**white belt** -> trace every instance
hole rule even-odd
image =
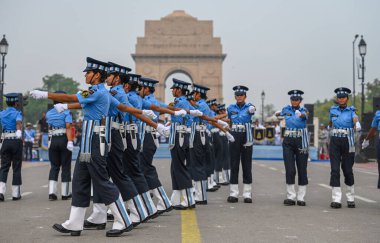
[[[156,132],[156,129],[154,127],[150,126],[146,126],[145,128],[145,132],[149,133],[154,132]]]
[[[16,138],[16,133],[12,132],[14,133],[3,133],[2,136],[4,139],[9,138]]]
[[[348,135],[348,131],[345,129],[338,129],[334,128],[332,131],[333,134],[336,135]]]
[[[94,126],[93,131],[95,133],[99,133],[100,131],[100,127],[102,126]]]
[[[206,131],[206,128],[208,128],[204,125],[197,125],[196,127],[196,131]]]
[[[178,125],[180,126],[176,126],[176,131],[181,132],[186,132],[187,131],[187,127],[184,125]]]
[[[138,128],[136,124],[126,124],[125,126],[125,130],[128,132],[133,131],[137,131]]]
[[[289,137],[298,137],[302,136],[302,131],[296,131],[298,130],[293,131],[291,130],[286,130],[284,136]]]
[[[245,125],[235,124],[233,124],[231,128],[233,131],[240,131],[245,132]]]
[[[118,130],[120,129],[120,125],[122,125],[120,123],[111,121],[111,128]]]
[[[66,128],[61,128],[59,129],[55,129],[49,130],[49,136],[50,134],[53,135],[57,135],[66,134]]]
[[[189,133],[191,133],[191,128],[186,128],[186,132]]]
[[[219,129],[217,128],[212,128],[211,131],[211,133],[215,133],[219,132]]]

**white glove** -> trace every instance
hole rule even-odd
[[[69,151],[73,151],[74,145],[73,146],[73,141],[68,141],[67,144],[67,148]]]
[[[255,113],[256,109],[255,106],[251,105],[250,107],[249,105],[248,111],[249,109],[249,113],[253,114],[251,113]]]
[[[296,110],[295,113],[296,116],[300,117],[302,114],[299,110]]]
[[[274,116],[280,116],[281,114],[281,110],[277,111],[274,113]]]
[[[197,117],[204,115],[202,114],[204,113],[198,110],[190,110],[190,115]]]
[[[364,149],[369,146],[369,140],[365,139],[364,140],[362,144],[362,149]]]
[[[17,130],[16,132],[16,136],[17,138],[21,138],[22,136],[22,131],[21,130]]]
[[[226,136],[229,142],[234,142],[235,140],[233,136],[234,135],[232,135],[228,132],[226,132]]]
[[[61,113],[66,110],[68,110],[68,104],[67,104],[57,103],[59,104],[55,104],[54,107],[57,111],[57,112]]]
[[[361,131],[361,125],[359,121],[357,121],[355,125],[355,129],[357,132]]]
[[[30,96],[35,99],[47,99],[48,97],[48,92],[44,91],[36,90],[34,90],[30,92]]]
[[[170,135],[170,128],[172,127],[168,126],[165,126],[164,132],[164,136],[167,137],[171,136]]]
[[[158,122],[157,127],[156,129],[159,134],[165,136],[165,126],[163,124],[159,123]]]
[[[184,110],[182,109],[178,111],[174,111],[174,116],[179,116],[183,117],[186,116],[187,112]]]
[[[217,123],[223,127],[223,128],[227,128],[229,126],[228,123],[222,120],[217,120]]]
[[[156,119],[157,117],[153,111],[151,110],[142,110],[142,114],[152,120]]]

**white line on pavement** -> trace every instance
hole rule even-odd
[[[267,165],[263,164],[257,164],[262,167],[267,167]]]
[[[48,184],[44,185],[40,187],[47,188],[48,186]]]
[[[365,202],[372,203],[378,203],[375,201],[361,196],[355,195],[354,197],[357,199],[361,200]],[[319,186],[329,189],[331,189],[331,186],[324,184],[318,184]]]
[[[21,194],[22,197],[28,195],[32,194],[32,192],[25,192]],[[6,198],[9,200],[13,198],[11,197]]]
[[[271,167],[268,168],[271,170],[277,171],[277,168]]]

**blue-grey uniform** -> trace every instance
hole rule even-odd
[[[72,124],[72,117],[71,112],[67,110],[61,113],[57,112],[54,108],[49,110],[46,114],[46,120],[48,124],[49,128],[49,157],[51,168],[49,174],[49,200],[57,200],[57,184],[60,168],[62,168],[61,174],[61,178],[62,186],[61,195],[63,200],[68,199],[71,195],[70,185],[71,179],[71,164],[72,152],[67,149],[68,140],[66,132],[66,124]]]
[[[72,206],[69,220],[61,224],[55,224],[53,228],[62,233],[69,233],[72,235],[80,235],[83,225],[86,208],[90,205],[91,189],[91,181],[95,192],[96,190],[99,194],[103,203],[109,206],[115,219],[112,230],[107,231],[106,236],[118,236],[125,232],[130,231],[133,227],[122,200],[118,189],[114,183],[109,180],[106,158],[106,133],[105,118],[108,114],[111,98],[103,83],[93,84],[88,90],[77,92],[76,96],[82,108],[84,116],[82,131],[82,139],[79,154],[75,165],[72,185]],[[101,62],[91,58],[87,58],[87,68],[83,71],[92,76],[90,83],[96,74],[106,75],[107,63]]]
[[[158,216],[157,209],[154,204],[150,195],[149,190],[150,190],[146,179],[141,169],[139,160],[139,156],[141,148],[141,140],[140,136],[141,128],[143,124],[140,120],[131,114],[126,113],[123,120],[125,124],[126,135],[127,149],[124,150],[124,155],[123,160],[127,161],[124,164],[124,169],[129,176],[130,176],[143,200],[146,207],[148,211],[149,217],[154,217]],[[128,100],[133,107],[137,109],[142,109],[143,101],[136,90],[131,90],[126,94]],[[130,77],[129,84],[133,87],[137,86],[141,76],[133,74],[128,74]]]
[[[17,200],[21,198],[20,187],[22,183],[21,173],[22,159],[22,149],[21,130],[17,131],[16,124],[18,122],[22,122],[22,116],[21,112],[15,108],[18,101],[19,93],[10,93],[5,95],[8,108],[0,112],[0,116],[2,128],[2,132],[0,144],[1,150],[0,184],[0,201],[4,201],[4,196],[6,189],[6,184],[9,170],[11,165],[13,170],[12,190],[12,194],[13,200]]]
[[[182,117],[177,117],[173,115],[171,117],[171,126],[170,131],[169,146],[171,154],[171,176],[173,193],[171,197],[171,201],[174,209],[180,210],[195,207],[195,202],[192,194],[192,179],[188,169],[185,163],[186,158],[189,148],[189,134],[187,134],[187,127],[186,125],[188,116]],[[191,110],[191,106],[184,94],[183,95],[174,99],[173,107],[187,110]],[[184,81],[173,78],[173,85],[170,89],[180,89],[185,94],[191,84]]]
[[[219,180],[222,174],[223,164],[223,150],[222,139],[220,135],[220,130],[210,124],[209,125],[209,129],[211,133],[212,139],[213,150],[214,160],[214,169],[213,167],[214,173],[214,178],[215,182],[219,185],[223,182]],[[217,106],[216,99],[209,100],[209,104],[210,110],[213,105]],[[213,117],[217,116],[217,112],[212,110],[212,117]]]
[[[221,142],[220,153],[219,151],[216,160],[219,161],[220,159],[222,166],[222,175],[221,181],[219,178],[219,183],[222,185],[229,185],[230,181],[230,168],[231,170],[230,163],[230,162],[229,142],[225,133],[221,131],[220,130],[219,134]],[[222,104],[218,105],[218,113],[220,114],[224,114],[226,110],[225,105],[226,104]]]
[[[25,156],[25,160],[30,161],[33,159],[32,150],[34,142],[35,132],[36,131],[32,128],[32,124],[31,123],[27,123],[26,125],[26,129],[24,129],[24,142]]]
[[[332,188],[332,200],[331,207],[336,208],[341,208],[341,194],[342,196],[340,185],[340,168],[342,168],[345,179],[344,182],[347,186],[347,192],[346,192],[348,207],[355,207],[354,200],[354,178],[353,169],[355,153],[354,128],[355,125],[352,119],[357,118],[355,111],[357,110],[352,106],[334,106],[330,108],[330,114],[329,116],[332,127],[329,151],[330,156],[331,170],[330,185]],[[347,97],[352,92],[347,88],[341,87],[343,88],[338,88],[334,91],[337,95],[337,99]]]
[[[306,108],[300,106],[296,107],[287,104],[281,111],[279,115],[284,117],[286,125],[284,139],[282,144],[283,150],[283,154],[286,176],[287,199],[283,200],[285,205],[295,205],[297,199],[297,204],[301,206],[306,206],[304,199],[306,192],[306,186],[308,183],[307,171],[308,149],[309,142],[308,139],[308,134],[306,124],[308,117],[308,112]],[[305,92],[298,90],[292,90],[288,92],[290,96],[291,101],[302,101],[302,96]],[[295,176],[298,171],[298,194],[295,190]]]
[[[374,117],[372,122],[371,125],[372,128],[376,128],[378,132],[377,149],[377,154],[378,170],[379,174],[378,185],[378,189],[380,189],[380,110],[377,110]]]
[[[243,196],[246,202],[251,202],[252,174],[252,149],[253,139],[252,135],[251,122],[254,112],[250,107],[254,106],[250,103],[239,104],[238,103],[230,105],[227,109],[228,117],[232,123],[231,132],[235,139],[230,145],[231,173],[230,178],[230,195],[228,199],[229,202],[236,202],[239,194],[238,183],[239,169],[240,161],[241,161],[243,173],[243,185],[244,183]],[[248,88],[244,86],[241,85],[233,87],[236,96],[246,95]]]
[[[157,209],[159,214],[170,211],[172,207],[170,200],[167,195],[166,192],[159,179],[157,171],[153,163],[153,158],[156,151],[159,145],[156,131],[153,127],[143,124],[141,133],[142,143],[142,151],[139,158],[140,160],[140,166],[143,173],[148,184],[149,188],[157,199]],[[161,102],[156,99],[153,93],[150,93],[143,98],[143,102],[142,109],[151,109],[152,105],[159,107],[167,108],[167,105]],[[146,87],[153,89],[159,81],[148,78],[142,77],[139,82],[139,86]],[[157,118],[153,121],[157,123],[159,116],[159,112],[155,111]]]

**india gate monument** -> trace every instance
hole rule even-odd
[[[208,94],[208,98],[216,98],[219,103],[223,103],[223,97],[222,64],[226,56],[222,51],[221,38],[213,36],[213,21],[209,20],[199,20],[192,16],[181,10],[177,10],[159,20],[145,20],[145,36],[137,38],[136,50],[132,57],[135,62],[135,71],[143,76],[161,81],[156,89],[155,95],[157,99],[163,102],[165,101],[165,93],[166,81],[170,75],[177,73],[181,73],[189,76],[192,82],[210,87]]]

